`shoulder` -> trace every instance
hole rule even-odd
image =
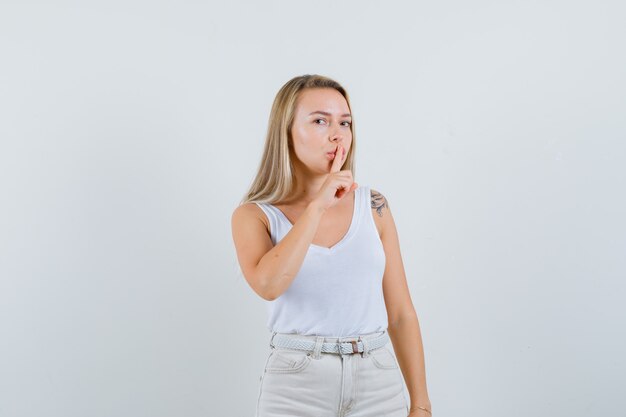
[[[388,200],[382,192],[374,188],[370,187],[370,205],[372,212],[372,216],[380,236],[382,237],[385,229],[389,227],[389,223],[393,221],[391,214]]]
[[[248,202],[240,205],[235,208],[232,214],[231,219],[233,225],[242,223],[246,224],[250,224],[250,222],[260,222],[264,224],[267,229],[269,229],[269,223],[268,219],[266,215],[263,211],[257,204],[253,202]]]
[[[383,217],[384,213],[389,211],[389,204],[387,198],[379,191],[373,188],[370,188],[370,196],[371,206],[372,210],[375,210],[378,217]]]

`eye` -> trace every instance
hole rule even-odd
[[[319,124],[318,121],[323,121],[325,122],[326,120],[322,118],[317,118],[319,119],[315,119],[314,122],[315,124]],[[348,121],[344,121],[345,125],[343,126],[351,126],[352,124],[352,122]]]

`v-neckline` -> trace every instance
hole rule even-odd
[[[357,187],[353,193],[353,206],[351,222],[347,231],[341,239],[336,243],[330,247],[327,247],[311,243],[309,246],[327,252],[333,252],[346,241],[352,235],[357,219],[357,207],[359,203],[357,192],[362,187]],[[282,218],[289,224],[291,229],[294,225],[281,210],[272,204],[268,204],[276,209]]]

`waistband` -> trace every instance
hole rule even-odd
[[[274,347],[294,349],[314,352],[333,353],[342,355],[346,355],[360,353],[366,353],[384,346],[390,341],[387,330],[348,337],[332,337],[313,335],[305,335],[273,332],[270,341],[270,346]]]

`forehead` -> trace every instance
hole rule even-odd
[[[317,111],[323,111],[328,112],[336,116],[340,116],[344,114],[350,113],[348,105],[342,94],[338,91],[332,88],[315,88],[313,89],[306,89],[300,92],[296,105],[296,113],[304,117],[308,116],[310,112]]]

